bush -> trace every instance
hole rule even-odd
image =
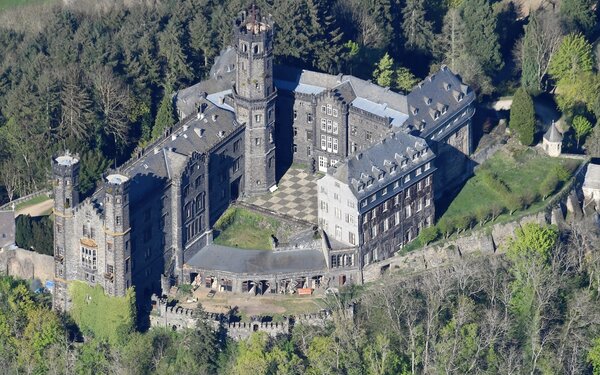
[[[425,246],[430,243],[436,240],[439,234],[439,232],[437,228],[433,226],[431,227],[423,228],[420,232],[419,236],[419,240],[422,246]]]
[[[456,221],[456,228],[459,230],[465,230],[470,229],[471,225],[472,224],[474,219],[472,215],[467,214],[458,218]]]
[[[554,192],[557,187],[559,183],[559,179],[556,173],[549,173],[548,174],[541,183],[539,187],[539,192],[541,196],[542,196],[544,200]]]
[[[48,216],[32,217],[29,215],[21,215],[16,218],[16,226],[15,241],[17,246],[24,249],[32,250],[38,253],[48,255],[53,255],[53,242],[54,238],[53,223]]]
[[[445,237],[443,238],[448,238],[455,230],[456,226],[454,220],[445,218],[443,218],[438,222],[438,226],[440,233]]]

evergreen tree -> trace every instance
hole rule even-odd
[[[464,0],[461,6],[461,16],[464,21],[465,27],[465,40],[466,48],[472,58],[476,60],[483,69],[486,74],[493,74],[502,68],[504,64],[501,57],[498,36],[496,33],[496,19],[488,0]]]
[[[593,62],[592,47],[582,34],[568,34],[563,40],[558,50],[554,55],[550,63],[549,72],[554,80],[559,83],[562,80],[574,80],[580,73],[587,72],[591,72],[593,68]]]
[[[560,5],[560,15],[563,22],[570,31],[578,31],[587,34],[594,28],[596,21],[595,22],[594,4],[597,1],[591,0],[561,0]]]
[[[403,18],[402,27],[405,38],[405,45],[407,49],[416,49],[427,50],[433,39],[432,23],[426,19],[425,2],[424,0],[407,0],[402,12]]]
[[[394,72],[393,68],[394,62],[393,57],[392,59],[387,52],[381,59],[376,66],[376,68],[373,73],[373,77],[378,85],[384,87],[391,87],[393,83],[394,76]]]
[[[158,39],[159,55],[166,60],[165,70],[166,80],[167,84],[173,87],[178,87],[178,82],[185,82],[193,77],[193,73],[188,64],[186,55],[182,41],[183,38],[181,25],[173,17],[159,34]]]
[[[509,125],[512,130],[515,131],[520,141],[524,145],[530,145],[534,142],[535,124],[535,112],[532,98],[528,93],[525,88],[520,87],[516,92],[513,98],[513,101],[510,112],[510,120]]]
[[[209,69],[209,61],[215,57],[218,51],[214,43],[214,33],[206,16],[199,10],[189,26],[190,42],[191,49],[192,48],[198,57],[202,57],[204,64],[205,69]]]
[[[395,87],[405,92],[410,92],[415,85],[419,82],[418,78],[406,67],[400,67],[395,71],[396,77],[396,82]]]
[[[169,90],[166,89],[158,110],[155,121],[152,131],[152,138],[156,139],[162,135],[167,128],[174,125],[176,121],[174,114],[174,110],[172,94]]]

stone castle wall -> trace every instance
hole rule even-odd
[[[449,265],[457,261],[461,258],[471,256],[488,255],[504,253],[509,239],[514,237],[516,230],[526,223],[538,223],[544,225],[550,222],[545,211],[523,217],[517,221],[496,225],[489,229],[478,230],[466,236],[437,243],[401,256],[397,256],[366,266],[363,271],[363,282],[371,282],[376,280],[389,270],[407,273],[418,273],[434,267],[440,267]]]
[[[24,279],[32,279],[37,278],[43,283],[48,280],[53,280],[54,276],[54,259],[52,256],[35,253],[35,252],[22,249],[13,249],[9,250],[0,250],[0,274],[13,276]]]

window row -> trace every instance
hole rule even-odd
[[[326,151],[329,152],[338,153],[339,148],[338,147],[338,139],[334,137],[331,136],[321,135],[321,149]]]
[[[321,119],[321,131],[329,133],[338,134],[339,130],[339,127],[338,123],[329,119]]]

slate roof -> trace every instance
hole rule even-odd
[[[282,90],[313,94],[319,94],[328,90],[346,102],[351,103],[358,98],[389,108],[399,113],[408,114],[407,96],[403,95],[377,85],[369,81],[363,80],[351,75],[334,75],[286,66],[274,66],[274,73],[275,83],[278,89]]]
[[[228,136],[239,129],[240,125],[236,122],[234,113],[224,104],[217,105],[210,100],[226,95],[226,91],[211,96],[199,96],[198,108],[202,108],[203,112],[193,116],[189,116],[174,126],[172,134],[162,137],[145,148],[141,157],[134,157],[119,168],[116,172],[132,179],[129,186],[131,201],[134,205],[141,198],[142,199],[150,192],[172,178],[181,174],[187,165],[189,158],[194,152],[205,153],[217,146]],[[102,203],[105,195],[104,186],[101,185],[91,197],[92,204],[100,214],[103,210]]]
[[[15,241],[15,218],[14,213],[11,209],[11,211],[0,211],[0,248],[10,247],[10,245],[14,245]]]
[[[439,71],[431,75],[414,87],[407,97],[408,103],[408,113],[410,117],[406,124],[411,128],[411,130],[415,129],[420,132],[420,136],[424,137],[428,137],[436,131],[439,126],[443,124],[455,114],[472,103],[475,98],[475,94],[467,85],[463,84],[460,78],[456,75],[446,66],[443,66]]]
[[[562,135],[561,135],[556,126],[554,122],[553,120],[547,132],[543,136],[546,141],[550,142],[561,143],[563,139]]]
[[[583,188],[596,190],[600,190],[600,165],[596,164],[592,164],[588,164],[588,165],[583,185]]]
[[[286,273],[305,272],[326,270],[326,265],[323,253],[319,250],[289,250],[285,251],[253,250],[238,249],[214,244],[209,244],[187,261],[186,264],[192,267],[228,272],[252,275],[264,275],[276,273]]]
[[[382,140],[366,150],[344,160],[328,170],[328,174],[348,185],[356,197],[360,199],[388,185],[393,181],[398,180],[416,168],[434,159],[434,154],[424,139],[401,132],[396,132]]]

